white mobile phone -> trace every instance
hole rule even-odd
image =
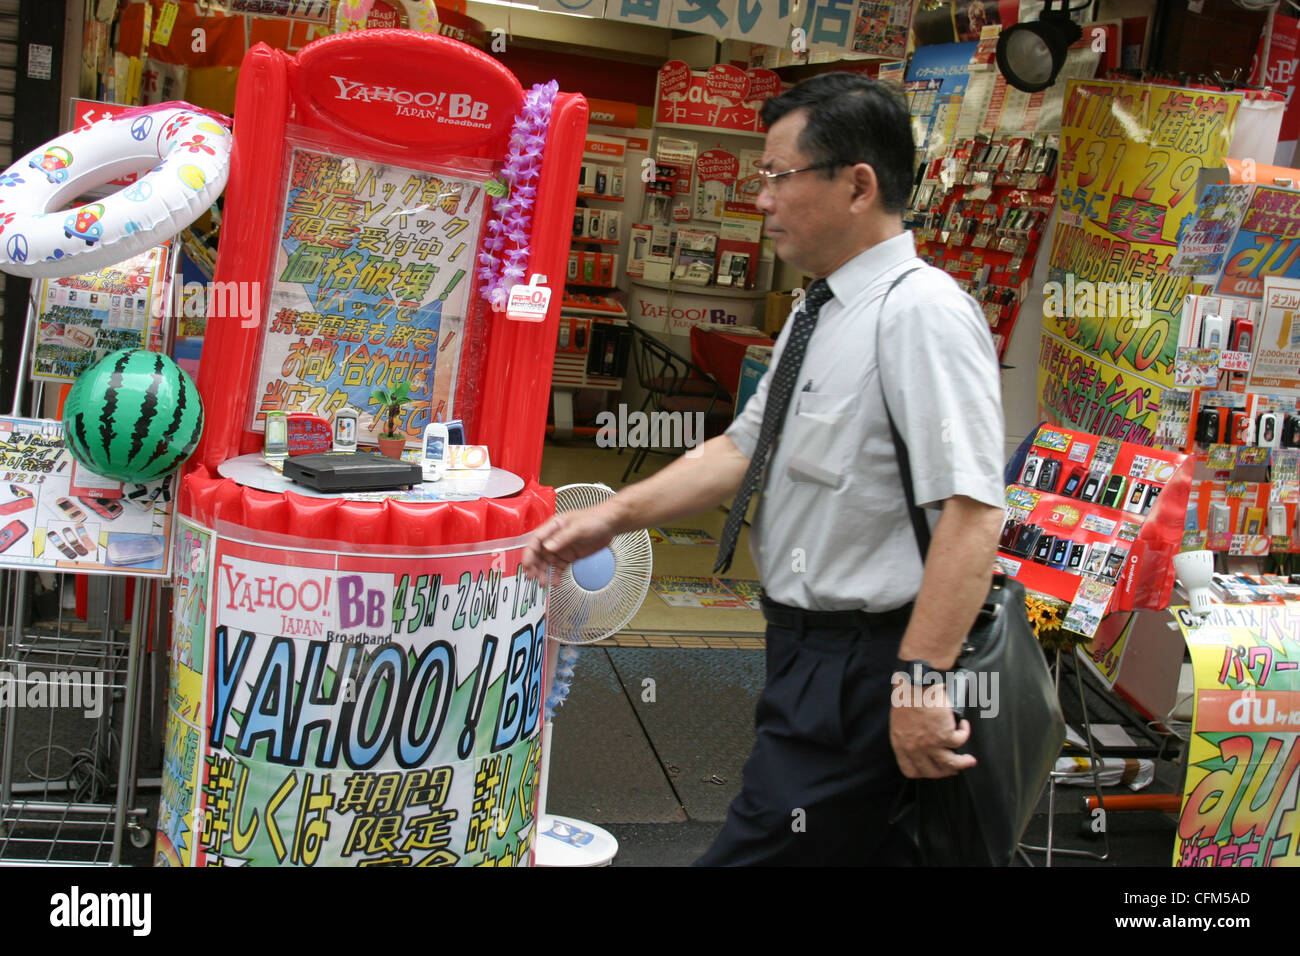
[[[269,459],[284,458],[288,456],[287,427],[287,416],[283,411],[268,411],[266,415],[264,457]]]
[[[357,431],[358,415],[355,409],[349,408],[341,408],[334,414],[332,450],[343,452],[355,452],[357,447]]]
[[[429,482],[441,480],[446,469],[449,440],[447,425],[435,421],[424,428],[421,462],[424,480]]]

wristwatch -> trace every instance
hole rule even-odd
[[[923,686],[945,682],[946,671],[935,667],[923,660],[910,660],[896,659],[896,673],[901,673],[910,684]]]

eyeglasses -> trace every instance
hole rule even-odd
[[[776,172],[762,167],[755,168],[755,172],[761,184],[773,189],[779,181],[784,178],[800,172],[821,169],[837,168],[848,164],[836,161],[823,161],[803,167]]]

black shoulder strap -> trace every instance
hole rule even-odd
[[[931,535],[929,525],[922,510],[916,506],[911,476],[907,447],[897,428],[889,408],[887,392],[884,386],[884,364],[881,360],[880,349],[880,330],[884,317],[884,308],[890,294],[906,277],[920,268],[915,266],[896,278],[887,290],[877,314],[876,343],[876,357],[882,393],[903,487],[914,533],[923,563],[927,555]]]

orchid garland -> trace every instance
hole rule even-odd
[[[485,295],[495,311],[505,311],[511,287],[523,281],[531,250],[531,217],[542,166],[542,154],[555,98],[558,92],[558,82],[535,85],[526,95],[523,108],[515,119],[502,176],[508,187],[506,194],[493,199],[494,218],[487,223],[487,237],[483,242],[478,275],[484,285]]]

